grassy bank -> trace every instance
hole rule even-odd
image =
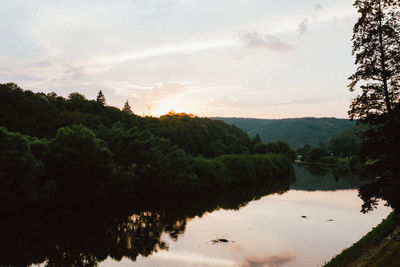
[[[399,214],[392,213],[377,226],[357,242],[332,259],[324,266],[328,267],[337,266],[399,266],[400,262],[400,242],[396,241],[396,238],[387,239],[387,237],[398,230],[400,224],[399,221]]]

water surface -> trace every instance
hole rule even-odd
[[[185,230],[176,240],[165,234],[161,235],[162,240],[170,245],[168,249],[148,257],[139,256],[135,262],[137,266],[319,266],[328,261],[335,255],[358,240],[375,226],[390,213],[391,209],[380,204],[377,210],[367,214],[360,213],[362,201],[357,195],[360,182],[356,176],[346,176],[338,177],[326,170],[311,170],[297,166],[295,168],[297,181],[291,185],[288,192],[281,194],[276,193],[251,202],[238,210],[217,210],[188,220]],[[116,262],[109,258],[99,266],[129,266],[132,262],[126,259],[120,262]],[[212,242],[219,239],[225,239],[230,242]]]
[[[251,187],[244,186],[224,192],[214,192],[202,197],[194,197],[183,200],[158,199],[157,204],[139,200],[135,203],[131,203],[123,210],[119,207],[112,207],[107,210],[82,209],[32,220],[21,219],[9,222],[3,221],[0,229],[0,265],[15,265],[22,266],[31,265],[70,266],[74,265],[99,266],[308,266],[319,266],[359,239],[390,213],[391,209],[380,204],[378,209],[368,214],[360,213],[362,201],[357,196],[357,188],[360,184],[357,177],[335,173],[319,169],[312,169],[295,166],[296,182],[293,177],[279,177],[274,181]]]
[[[356,190],[342,190],[331,192],[316,191],[312,192],[292,190],[285,194],[268,196],[253,202],[238,211],[220,210],[194,218],[187,222],[185,232],[179,236],[177,242],[165,234],[160,238],[169,244],[169,250],[160,252],[148,257],[139,257],[136,261],[137,266],[190,266],[194,264],[198,266],[317,266],[322,264],[338,253],[344,248],[355,242],[388,215],[391,209],[381,206],[372,213],[365,215],[359,212],[361,203]],[[131,264],[131,260],[124,260],[117,264],[109,259],[99,266],[127,266]],[[213,244],[212,239],[223,238],[233,242]]]

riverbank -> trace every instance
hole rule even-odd
[[[344,250],[325,265],[325,267],[342,266],[400,266],[400,214],[392,212],[386,219],[357,242],[350,247]]]

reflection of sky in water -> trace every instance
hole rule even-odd
[[[136,262],[124,259],[120,263],[108,259],[98,265],[103,266],[128,266],[133,264],[137,266],[282,266],[314,266],[321,265],[342,250],[358,240],[375,226],[390,213],[390,208],[380,205],[378,209],[368,214],[363,214],[359,212],[362,202],[357,196],[357,190],[321,191],[300,191],[292,190],[282,195],[271,195],[250,203],[238,211],[220,210],[204,215],[201,219],[197,217],[188,222],[185,232],[179,236],[177,242],[170,239],[165,233],[162,238],[169,243],[169,251],[162,251],[147,257],[138,257]],[[213,244],[211,241],[217,238],[224,238],[233,242]]]

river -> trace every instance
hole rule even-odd
[[[357,195],[357,188],[360,184],[357,177],[295,166],[296,180],[282,179],[282,183],[250,189],[243,187],[231,192],[225,192],[202,199],[169,203],[162,209],[148,208],[134,208],[129,214],[97,211],[93,212],[84,211],[77,214],[46,218],[36,222],[27,222],[10,226],[6,232],[2,232],[0,264],[46,266],[97,265],[106,267],[115,266],[319,266],[361,238],[390,213],[391,209],[380,203],[378,209],[365,215],[360,212],[362,202]]]

